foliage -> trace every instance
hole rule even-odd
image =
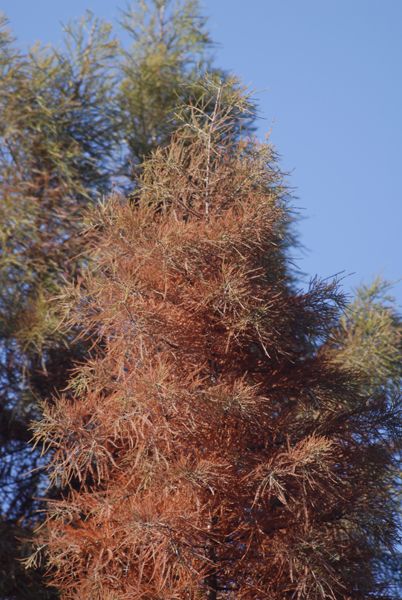
[[[177,107],[188,93],[188,87],[208,65],[206,50],[212,44],[205,28],[206,19],[200,16],[197,2],[190,0],[183,5],[179,4],[173,5],[160,0],[154,0],[150,3],[141,2],[136,6],[134,5],[124,12],[122,24],[133,40],[132,48],[123,52],[123,77],[119,98],[127,144],[130,152],[128,158],[131,169],[150,153],[151,149],[165,142],[176,126],[174,114]]]
[[[43,491],[42,457],[29,447],[29,423],[40,416],[39,402],[65,387],[73,362],[85,356],[86,344],[72,342],[73,332],[64,335],[58,328],[59,316],[52,300],[66,280],[74,281],[87,261],[81,235],[85,210],[118,184],[130,187],[131,166],[155,144],[166,142],[174,126],[172,108],[185,83],[193,84],[198,75],[196,63],[203,63],[209,44],[207,33],[196,33],[203,24],[195,2],[184,0],[171,10],[171,2],[152,1],[141,4],[141,11],[149,16],[149,22],[134,22],[134,9],[128,9],[125,21],[135,45],[128,52],[115,40],[111,27],[89,13],[77,23],[66,25],[62,49],[36,46],[24,54],[18,51],[3,19],[0,30],[0,275],[0,487],[1,521],[4,532],[1,559],[7,570],[0,579],[0,596],[18,598],[47,598],[50,592],[38,590],[36,576],[31,583],[11,557],[20,555],[26,545],[19,547],[18,530],[26,531],[40,518],[38,497]],[[169,38],[169,51],[160,49],[165,36],[149,39],[149,32],[156,22],[164,27]],[[140,135],[138,122],[149,130],[149,136]],[[154,83],[162,73],[166,73],[157,87]]]
[[[388,443],[395,453],[394,458],[396,466],[401,464],[400,446],[393,447],[392,438],[400,439],[401,413],[397,408],[400,398],[402,366],[401,355],[401,319],[395,308],[395,300],[390,293],[391,284],[377,277],[370,286],[361,286],[356,292],[353,302],[347,306],[333,335],[330,352],[335,363],[345,369],[352,370],[359,375],[360,384],[372,407],[374,414],[370,415],[370,427],[368,431],[362,428],[361,433],[366,435],[366,439],[373,435],[373,426],[377,418],[375,411],[375,404],[389,406],[386,427],[381,427],[381,423],[377,422],[376,438],[382,443],[390,433]],[[401,567],[402,562],[401,545],[402,541],[399,537],[399,544],[396,551],[381,555],[377,565],[379,577],[385,581],[398,599],[402,591]],[[400,492],[401,474],[400,466],[397,481],[393,483],[395,472],[391,472],[391,482],[384,482],[385,486],[392,485],[397,519],[401,526],[401,505],[402,497]],[[372,437],[373,444],[376,437]]]
[[[384,382],[399,384],[401,375],[400,351],[401,347],[401,330],[399,318],[395,311],[395,299],[389,295],[390,284],[378,278],[369,286],[363,286],[357,290],[354,300],[348,307],[340,322],[340,327],[335,337],[336,345],[335,361],[357,371],[367,380],[367,385],[372,389],[383,386]]]
[[[382,573],[397,543],[396,457],[399,448],[400,402],[391,388],[379,394],[378,382],[395,367],[394,338],[388,342],[377,379],[355,359],[350,346],[357,339],[376,345],[377,318],[373,313],[367,321],[359,319],[362,304],[369,302],[363,292],[343,317],[344,301],[335,284],[314,280],[307,291],[297,291],[290,275],[286,250],[289,239],[289,214],[286,189],[271,146],[238,138],[232,117],[245,107],[241,94],[235,95],[209,81],[203,85],[209,88],[208,101],[190,105],[188,117],[167,147],[157,149],[143,165],[136,203],[126,202],[117,195],[101,205],[87,234],[93,264],[78,282],[67,289],[61,301],[67,324],[94,342],[89,359],[77,368],[65,394],[44,406],[44,417],[35,427],[36,440],[50,450],[50,478],[60,497],[48,503],[48,520],[39,538],[46,551],[51,578],[65,599],[266,599],[352,600],[392,598],[392,590]],[[384,321],[382,310],[376,302],[367,304]],[[362,331],[371,327],[367,340]]]

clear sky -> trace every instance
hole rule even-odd
[[[282,168],[290,172],[289,182],[297,195],[295,202],[303,217],[298,228],[305,251],[296,253],[296,260],[300,268],[309,275],[329,276],[342,271],[350,276],[343,282],[347,291],[361,282],[369,282],[377,273],[393,281],[401,279],[402,179],[402,0],[203,0],[204,14],[210,16],[209,29],[218,46],[215,51],[216,64],[240,76],[243,81],[257,91],[261,118],[258,131],[260,137],[271,131],[271,138],[281,156]],[[60,23],[81,15],[87,7],[108,20],[115,20],[124,2],[110,0],[0,0],[0,7],[7,15],[22,47],[37,40],[56,43],[60,40]],[[393,291],[402,305],[402,282],[398,282]]]

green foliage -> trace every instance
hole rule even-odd
[[[394,382],[398,383],[401,376],[401,364],[400,360],[401,344],[401,324],[399,316],[395,311],[395,300],[389,293],[391,285],[378,277],[370,286],[363,286],[357,290],[354,300],[347,308],[340,324],[340,328],[335,337],[337,347],[336,361],[351,369],[358,371],[367,380],[369,387],[375,387]]]
[[[362,513],[362,527],[366,530],[376,531],[381,537],[385,548],[393,543],[399,550],[380,552],[379,545],[376,565],[378,580],[386,583],[398,599],[402,588],[400,569],[402,555],[400,550],[402,542],[401,503],[401,466],[402,410],[400,405],[401,393],[402,358],[402,326],[401,319],[391,292],[392,284],[378,277],[370,285],[358,287],[353,301],[347,306],[337,328],[333,333],[329,349],[333,362],[347,372],[353,372],[360,383],[360,391],[358,401],[347,407],[347,411],[352,415],[359,411],[363,405],[373,412],[363,422],[359,432],[359,439],[370,441],[374,453],[380,446],[387,447],[389,460],[387,467],[378,460],[368,465],[367,480],[375,477],[377,485],[381,485],[388,495],[387,505],[389,518],[393,518],[399,531],[392,533],[389,520],[383,518],[383,506],[379,505],[375,513],[370,516]],[[383,404],[386,417],[384,422],[379,419],[377,408]],[[366,491],[370,493],[370,485]]]
[[[132,39],[132,46],[123,52],[123,62],[122,67],[124,75],[121,84],[119,99],[123,120],[123,125],[129,150],[128,162],[131,169],[154,148],[167,140],[177,124],[174,114],[177,107],[189,93],[189,87],[210,64],[206,52],[212,44],[206,29],[206,19],[200,15],[198,1],[190,0],[184,3],[161,0],[152,0],[148,3],[143,0],[124,12],[122,24]]]
[[[109,29],[88,16],[81,23],[79,30],[72,27],[67,29],[66,50],[64,54],[52,49],[34,48],[28,56],[14,55],[9,62],[7,72],[0,82],[0,103],[2,115],[0,166],[1,188],[1,233],[2,291],[1,304],[4,310],[12,309],[14,325],[21,331],[21,321],[17,315],[37,314],[41,322],[45,321],[39,308],[44,293],[54,291],[59,280],[69,272],[68,260],[77,252],[77,244],[70,241],[79,229],[83,209],[94,190],[99,194],[108,182],[107,159],[112,157],[112,146],[116,136],[109,108],[113,81],[109,77],[111,52],[116,51],[116,45],[109,40]],[[33,338],[38,339],[38,330],[34,327]]]

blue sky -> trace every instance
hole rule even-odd
[[[309,275],[329,276],[342,271],[349,275],[343,283],[347,291],[361,282],[369,282],[377,273],[396,282],[402,275],[400,266],[402,211],[401,183],[402,175],[402,0],[232,0],[203,0],[203,12],[209,16],[209,29],[216,43],[216,64],[240,76],[243,81],[257,92],[261,119],[257,134],[262,138],[269,131],[280,155],[282,167],[290,172],[289,181],[297,196],[294,203],[301,211],[302,218],[298,228],[305,251],[297,251],[294,256],[300,268]],[[125,3],[109,0],[2,0],[0,7],[10,18],[12,28],[23,48],[37,40],[56,43],[60,40],[60,23],[81,15],[87,7],[108,20],[115,20]],[[393,288],[398,301],[402,305],[402,281]]]

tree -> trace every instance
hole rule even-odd
[[[395,300],[390,293],[390,284],[378,277],[370,286],[363,286],[356,290],[355,298],[343,313],[337,328],[333,333],[333,342],[331,350],[335,363],[342,368],[358,373],[363,392],[371,401],[376,398],[391,404],[395,410],[391,410],[388,415],[387,427],[395,439],[400,439],[401,414],[397,407],[400,397],[402,365],[401,358],[401,323],[400,316],[395,309]],[[401,547],[401,537],[396,552],[380,552],[377,561],[378,577],[385,581],[398,599],[402,592],[402,582],[400,566],[402,562]],[[400,523],[400,510],[401,504],[400,485],[400,471],[395,484],[391,484],[396,516]],[[400,450],[395,446],[395,463],[400,465]],[[388,529],[384,528],[384,545],[388,543]],[[386,431],[381,429],[379,433],[381,438]],[[389,486],[390,482],[386,481],[384,485]],[[381,530],[380,522],[377,529]]]
[[[58,317],[51,301],[66,280],[76,280],[86,259],[81,236],[84,211],[112,189],[113,184],[131,188],[133,166],[157,143],[166,143],[174,127],[174,105],[183,101],[183,89],[192,87],[199,74],[196,63],[206,66],[209,42],[196,2],[184,0],[175,7],[169,1],[152,0],[141,3],[141,12],[148,17],[134,23],[135,8],[128,9],[124,22],[136,44],[127,52],[114,38],[111,27],[88,14],[78,23],[66,26],[63,50],[37,47],[24,54],[18,51],[3,19],[0,28],[0,110],[2,116],[0,130],[0,397],[0,500],[1,504],[0,527],[2,532],[0,584],[0,595],[9,598],[47,598],[51,592],[39,590],[36,575],[32,580],[21,570],[17,559],[26,553],[26,545],[19,542],[41,516],[39,498],[45,485],[40,453],[31,453],[29,423],[40,417],[39,403],[65,386],[73,363],[86,355],[86,344],[72,342],[75,333],[61,334],[57,327]],[[155,27],[161,28],[159,37],[153,34]]]
[[[18,542],[37,519],[38,502],[32,498],[39,495],[43,479],[40,455],[33,454],[28,443],[30,438],[29,423],[41,414],[37,402],[65,385],[73,356],[80,356],[79,348],[69,347],[69,338],[63,338],[55,331],[56,319],[47,298],[54,295],[65,278],[75,278],[82,260],[76,258],[81,251],[78,233],[80,229],[83,209],[102,190],[106,191],[109,174],[107,159],[111,157],[115,140],[111,95],[110,60],[117,50],[108,27],[88,17],[79,26],[68,28],[66,53],[35,48],[26,57],[14,50],[10,36],[3,32],[2,73],[0,86],[1,124],[0,152],[1,288],[0,295],[1,317],[0,329],[1,441],[1,462],[0,487],[2,542],[2,574],[0,588],[3,597],[39,597],[37,577],[27,579],[16,561],[27,548]]]
[[[359,331],[358,304],[343,318],[344,302],[335,282],[313,281],[307,291],[297,291],[287,256],[290,217],[286,189],[271,146],[237,138],[233,117],[245,108],[241,95],[210,82],[207,102],[190,106],[186,120],[167,147],[158,149],[144,162],[138,187],[139,201],[135,206],[115,196],[100,207],[87,234],[93,263],[81,280],[66,290],[62,305],[69,327],[81,326],[81,335],[93,341],[91,358],[77,368],[66,393],[44,408],[44,418],[36,427],[36,439],[51,450],[50,475],[61,496],[48,504],[48,519],[39,544],[46,550],[50,575],[65,599],[257,599],[284,600],[288,598],[355,600],[393,597],[381,573],[396,544],[397,504],[395,493],[400,403],[394,389],[378,389],[384,375],[376,365],[378,380],[352,361],[340,360],[351,348],[352,331]],[[394,337],[386,352],[395,346],[388,358],[396,368],[396,341]]]

